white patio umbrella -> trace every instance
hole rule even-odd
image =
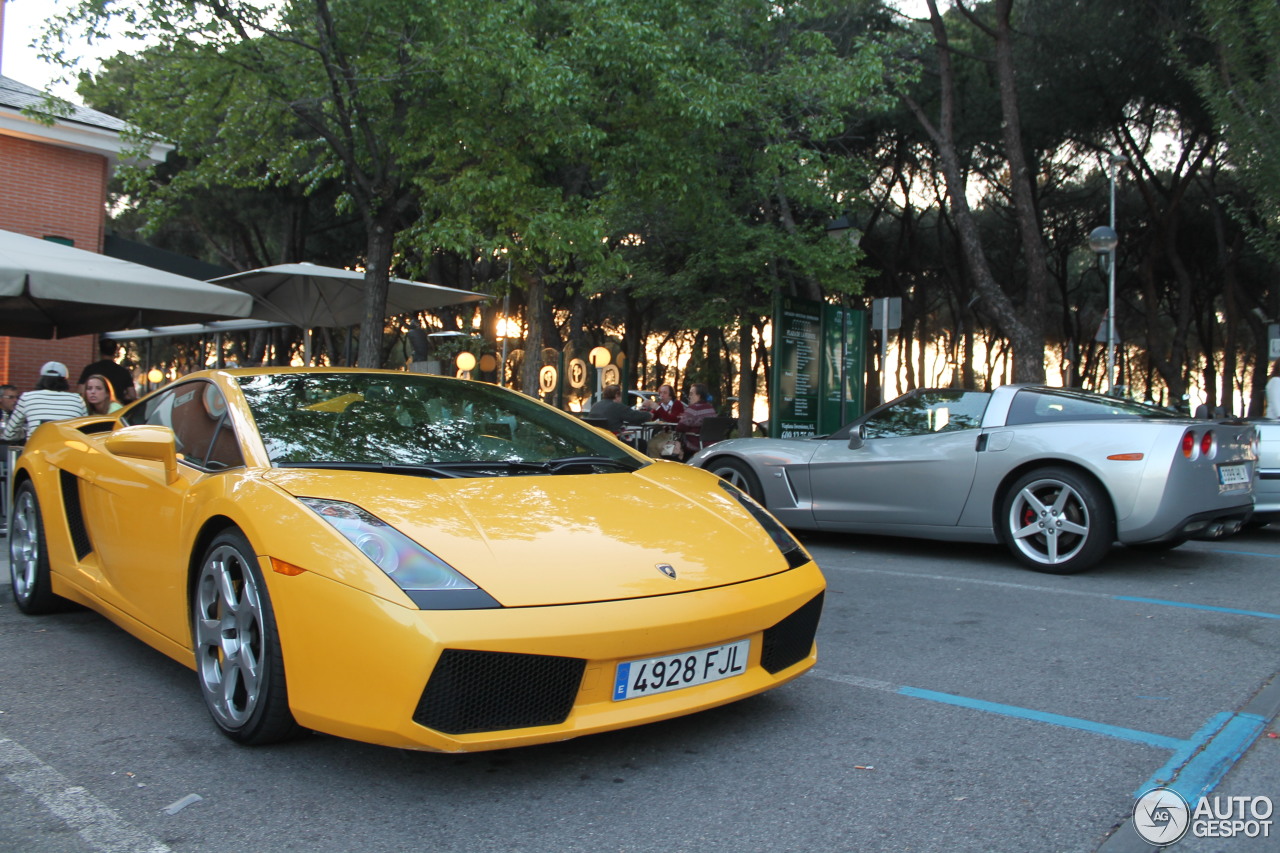
[[[0,335],[35,338],[66,337],[117,330],[135,326],[150,326],[248,316],[253,306],[249,296],[228,288],[92,252],[8,231],[0,231]]]
[[[211,282],[251,294],[255,303],[251,316],[257,319],[288,323],[306,330],[306,362],[311,361],[310,330],[317,327],[357,326],[364,318],[365,273],[307,263],[293,263],[255,269],[212,279]],[[487,298],[485,294],[393,277],[390,282],[385,316],[408,314],[444,306],[480,301]]]

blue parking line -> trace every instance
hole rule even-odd
[[[1246,708],[1263,711],[1221,712],[1213,716],[1193,735],[1185,740],[1153,733],[1015,706],[914,687],[858,678],[838,676],[814,670],[813,674],[826,679],[887,692],[1010,717],[1045,723],[1173,751],[1168,761],[1133,793],[1135,798],[1158,785],[1173,788],[1191,803],[1212,791],[1234,765],[1253,744],[1280,710],[1280,691],[1267,691],[1252,700]]]
[[[1274,553],[1253,552],[1225,549],[1213,549],[1214,553],[1232,554],[1248,556],[1275,558],[1280,557],[1280,554]]]
[[[1007,716],[1032,720],[1161,748],[1177,750],[1184,745],[1184,741],[1166,736],[1025,708],[907,686],[902,686],[896,691],[900,694]]]
[[[1270,619],[1280,619],[1280,614],[1216,606],[1131,596],[1116,595],[1111,598],[1118,601],[1126,601],[1216,612]]]
[[[1258,714],[1225,712],[1217,715],[1194,736],[1175,752],[1168,762],[1134,793],[1135,798],[1154,787],[1163,785],[1174,789],[1188,801],[1193,803],[1213,790],[1235,763],[1253,743],[1267,726],[1268,721]]]
[[[1212,791],[1236,762],[1261,734],[1268,724],[1266,717],[1254,713],[1224,712],[1215,715],[1190,738],[1185,740],[1152,733],[1009,705],[902,685],[895,691],[899,694],[1006,716],[1050,724],[1174,751],[1168,761],[1132,794],[1135,798],[1154,787],[1165,786],[1174,789],[1190,803]]]

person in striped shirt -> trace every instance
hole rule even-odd
[[[79,394],[69,391],[67,366],[59,362],[48,362],[43,366],[35,390],[25,392],[20,396],[1,438],[5,441],[14,442],[25,441],[43,422],[88,416],[84,400]]]

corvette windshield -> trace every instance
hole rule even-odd
[[[279,466],[348,467],[436,477],[476,476],[633,470],[643,465],[592,429],[546,408],[521,395],[494,386],[416,374],[286,373],[241,377],[240,385],[272,463]]]

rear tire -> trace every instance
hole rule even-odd
[[[206,549],[191,597],[192,625],[197,675],[207,710],[223,734],[244,745],[263,745],[293,738],[300,730],[290,711],[282,654],[271,602],[254,550],[240,531],[231,529],[219,534]]]
[[[1105,491],[1090,478],[1067,468],[1047,467],[1031,471],[1013,483],[1002,502],[999,520],[1002,537],[1014,556],[1030,569],[1051,574],[1074,574],[1092,567],[1108,553],[1115,540],[1114,514]]]
[[[33,483],[25,480],[14,493],[12,512],[9,525],[9,558],[12,590],[16,604],[23,613],[30,615],[46,614],[69,608],[70,602],[54,593],[51,588],[51,574],[44,529],[38,500]]]

